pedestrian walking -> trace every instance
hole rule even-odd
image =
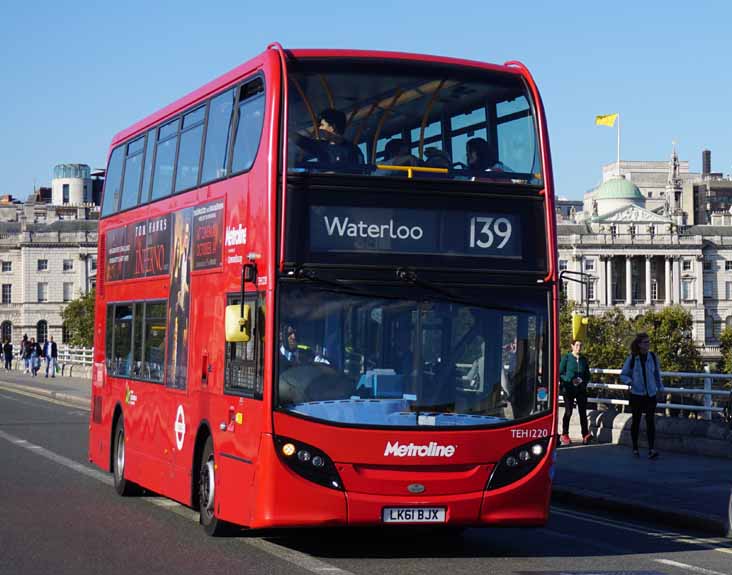
[[[2,350],[4,357],[4,364],[6,370],[12,370],[13,346],[9,338],[5,340]]]
[[[561,445],[570,445],[569,426],[575,403],[579,414],[582,437],[582,444],[589,444],[592,438],[589,431],[587,417],[587,385],[591,378],[588,361],[585,356],[581,354],[582,346],[582,341],[573,339],[571,351],[562,357],[559,373],[560,387],[564,400],[564,414],[562,422],[562,433],[560,439]]]
[[[19,354],[24,364],[24,374],[28,374],[30,371],[30,347],[28,337],[25,333],[20,344]]]
[[[30,365],[31,373],[33,377],[37,376],[41,363],[41,358],[43,353],[43,349],[41,348],[40,344],[35,341],[35,338],[31,338],[29,346],[30,358]]]
[[[57,344],[53,341],[53,336],[50,336],[48,340],[45,343],[43,349],[43,355],[46,362],[45,377],[48,378],[50,368],[51,377],[55,378],[58,354]]]
[[[647,333],[637,333],[630,347],[631,353],[625,361],[620,376],[620,381],[630,386],[630,403],[632,416],[631,433],[633,448],[633,455],[639,458],[639,435],[641,416],[645,415],[649,459],[656,459],[659,455],[655,448],[655,413],[658,400],[665,391],[661,379],[659,362],[656,355],[649,351],[650,345],[650,339]]]

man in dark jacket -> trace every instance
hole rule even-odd
[[[44,345],[43,352],[46,362],[45,378],[47,378],[49,374],[49,367],[51,372],[51,377],[55,378],[56,367],[57,363],[58,353],[57,345],[52,336],[51,335]]]
[[[582,345],[581,340],[573,340],[572,345],[572,351],[563,356],[560,365],[560,390],[563,396],[565,410],[562,425],[562,434],[560,440],[562,445],[569,445],[571,441],[569,435],[569,425],[575,402],[576,402],[579,414],[583,444],[589,443],[592,438],[589,432],[586,409],[587,409],[587,385],[591,377],[587,360],[581,353]]]

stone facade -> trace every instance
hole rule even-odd
[[[670,162],[621,162],[621,169],[642,166],[644,187],[634,180],[633,170],[627,169],[624,178],[612,177],[585,196],[584,211],[571,220],[558,213],[558,234],[560,269],[587,273],[588,287],[572,282],[566,284],[568,298],[584,305],[588,303],[590,314],[600,314],[614,307],[620,307],[627,317],[634,317],[649,310],[658,310],[668,305],[677,304],[688,310],[693,317],[693,336],[706,360],[719,359],[719,336],[725,325],[732,327],[732,215],[725,213],[712,214],[707,225],[687,225],[694,220],[683,208],[694,203],[684,198],[684,192],[695,190],[694,177],[701,183],[702,175],[688,173],[688,163],[679,161],[674,151]],[[634,185],[636,195],[618,193],[618,179],[629,179]],[[662,176],[666,181],[663,189],[658,181]]]
[[[62,312],[67,302],[84,294],[94,286],[96,276],[97,226],[98,209],[94,206],[54,206],[31,202],[24,204],[7,203],[0,207],[0,281],[2,298],[0,302],[0,330],[3,337],[10,337],[16,347],[24,333],[39,340],[51,334],[58,343],[64,340]]]

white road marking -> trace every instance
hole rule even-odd
[[[4,439],[11,443],[28,450],[63,466],[90,477],[108,485],[112,485],[113,481],[110,475],[79,463],[56,453],[0,430],[0,438]]]
[[[342,569],[309,555],[260,538],[241,539],[242,543],[256,548],[266,553],[313,573],[335,573],[341,575],[354,575],[352,572]],[[97,480],[107,485],[113,485],[113,480],[111,475],[86,466],[39,446],[0,430],[0,437],[13,444],[28,450],[65,467]],[[145,497],[144,500],[155,506],[165,509],[192,521],[198,522],[198,513],[174,501],[161,497]]]
[[[672,566],[687,570],[695,573],[699,573],[705,575],[729,575],[720,572],[675,561],[666,559],[653,559],[657,562],[665,565]]]
[[[0,385],[0,389],[9,392],[59,405],[89,412],[91,409],[71,402],[41,393],[33,393],[32,387],[16,385],[4,382]]]
[[[587,522],[602,525],[678,543],[693,545],[709,550],[713,550],[723,553],[732,554],[732,545],[722,538],[698,538],[671,531],[652,529],[638,525],[633,524],[632,522],[624,523],[600,517],[587,513],[574,511],[570,511],[553,506],[551,513],[581,520]]]

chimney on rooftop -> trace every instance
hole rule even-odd
[[[711,170],[711,150],[705,149],[702,153],[702,177],[706,178],[710,176]]]

